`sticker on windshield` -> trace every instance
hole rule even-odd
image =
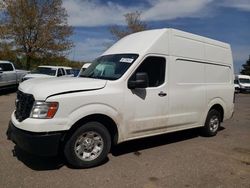
[[[134,59],[130,58],[122,58],[121,57],[120,62],[127,63],[131,63],[135,60]]]

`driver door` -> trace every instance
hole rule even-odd
[[[133,78],[137,72],[144,72],[148,74],[148,78],[149,82],[147,88],[126,89],[125,101],[126,119],[127,120],[126,125],[128,127],[127,131],[129,137],[134,137],[143,136],[147,135],[154,134],[166,128],[167,122],[168,100],[166,80],[166,58],[161,56],[147,56],[142,62],[139,66],[134,72],[130,79],[134,79]]]

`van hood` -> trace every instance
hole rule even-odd
[[[58,95],[62,94],[69,93],[93,90],[101,89],[105,87],[107,81],[98,79],[88,78],[66,77],[60,78],[57,77],[53,78],[42,78],[32,79],[22,82],[19,86],[19,90],[25,93],[31,94],[34,96],[35,100],[45,100],[49,97],[53,95]]]

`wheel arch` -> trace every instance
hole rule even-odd
[[[217,110],[220,114],[221,118],[220,116],[220,122],[223,122],[224,116],[224,109],[222,105],[218,103],[213,105],[212,105],[208,111],[208,112],[212,110],[212,109]]]
[[[118,140],[118,134],[119,134],[117,125],[114,120],[110,117],[106,115],[98,113],[94,114],[88,115],[80,119],[72,125],[70,129],[67,132],[62,139],[62,142],[66,142],[69,138],[79,127],[83,126],[88,122],[98,122],[104,125],[105,129],[106,127],[109,133],[110,133],[111,139],[112,144],[117,144]]]

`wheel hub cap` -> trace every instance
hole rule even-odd
[[[78,158],[85,161],[90,161],[96,159],[101,153],[103,149],[104,143],[102,138],[98,133],[93,131],[88,131],[90,132],[86,132],[79,136],[76,141],[75,144],[74,150]]]
[[[213,116],[210,120],[209,124],[210,130],[214,132],[215,131],[218,129],[219,125],[219,120],[217,116]]]

